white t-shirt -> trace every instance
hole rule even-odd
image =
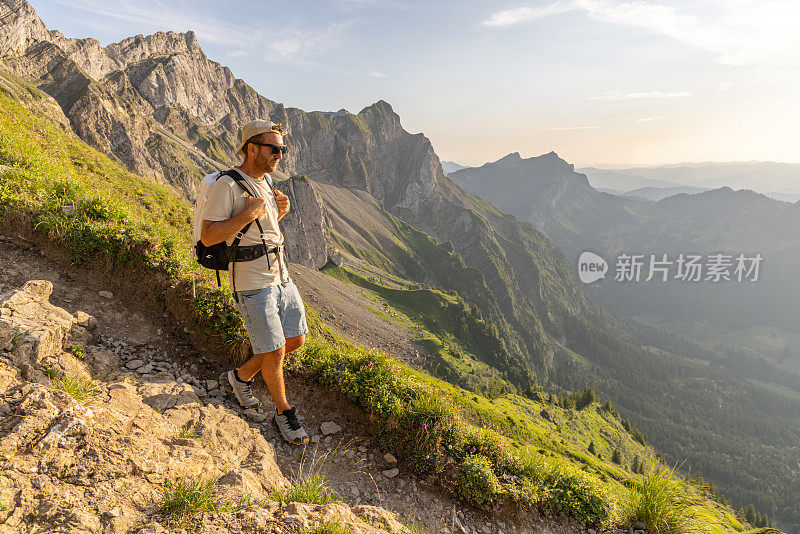
[[[246,199],[249,195],[229,176],[222,176],[210,187],[202,219],[215,222],[226,220],[243,211],[246,205]],[[280,284],[280,270],[282,266],[284,280],[289,277],[281,250],[279,260],[274,253],[269,254],[269,268],[266,255],[251,261],[236,262],[235,270],[236,282],[235,286],[237,291],[257,289]],[[283,236],[278,225],[278,210],[274,195],[267,182],[272,179],[266,174],[264,180],[255,180],[239,170],[234,168],[244,179],[250,192],[258,196],[266,199],[266,212],[260,219],[266,243],[270,249],[283,244]],[[261,245],[260,231],[254,220],[247,232],[240,241],[240,245]],[[228,245],[232,244],[235,235],[227,240]],[[229,279],[231,267],[234,263],[229,263]],[[277,261],[281,262],[280,268]]]

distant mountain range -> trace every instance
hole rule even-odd
[[[769,325],[795,331],[800,329],[800,290],[793,280],[800,251],[800,203],[782,202],[748,189],[734,190],[727,186],[709,190],[678,192],[686,187],[663,186],[669,182],[634,191],[644,198],[637,198],[633,191],[618,196],[598,191],[590,185],[586,176],[553,153],[526,159],[513,152],[502,159],[474,168],[466,168],[451,174],[451,178],[469,192],[483,197],[520,219],[531,223],[556,243],[575,265],[581,252],[588,250],[598,253],[612,263],[610,276],[590,287],[603,304],[624,315],[651,313],[677,318],[710,321],[732,329]],[[614,281],[612,259],[622,254],[668,254],[674,258],[680,254],[762,254],[764,266],[757,284],[690,284],[678,282],[635,284]],[[654,179],[605,172],[603,184],[629,187],[639,180],[652,183]],[[702,178],[702,165],[693,169],[695,182],[714,183],[719,177]],[[679,167],[670,167],[669,176]],[[735,164],[724,166],[729,171]],[[800,362],[800,353],[793,357]]]
[[[751,189],[777,200],[795,202],[800,199],[800,164],[765,162],[730,162],[726,163],[685,163],[646,167],[604,168],[588,167],[577,169],[581,173],[586,174],[592,186],[600,190],[610,190],[630,195],[636,190],[647,188],[667,188],[685,186],[707,189],[714,189],[726,186],[736,189]],[[657,195],[648,193],[633,195],[658,200]]]
[[[466,168],[466,167],[457,163],[449,161],[441,161],[442,168],[445,175],[449,175],[451,173],[461,169]]]

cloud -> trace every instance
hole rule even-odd
[[[636,122],[647,122],[655,120],[660,120],[664,118],[663,116],[659,116],[655,117],[646,117],[638,119],[636,119]]]
[[[400,7],[395,1],[389,0],[332,0],[332,4],[336,7],[343,10],[348,10],[367,7]]]
[[[575,9],[574,1],[560,1],[548,6],[535,8],[525,7],[501,11],[494,13],[486,20],[481,23],[486,26],[506,26],[515,24]]]
[[[382,72],[376,72],[378,71],[370,73],[372,74],[370,75],[377,78],[384,78],[388,76],[388,75]]]
[[[495,12],[482,25],[498,27],[515,24],[569,11],[583,11],[591,18],[609,23],[643,28],[693,47],[715,53],[720,63],[734,65],[768,64],[795,66],[800,60],[800,39],[795,38],[799,11],[796,0],[718,0],[711,4],[687,0],[679,0],[668,4],[651,1],[572,0],[558,1],[542,7],[524,7]]]
[[[568,127],[561,127],[549,128],[544,131],[559,131],[580,130],[584,130],[597,129],[599,126],[572,126]]]
[[[694,91],[667,92],[659,91],[653,91],[651,92],[641,92],[623,93],[615,92],[597,96],[591,97],[590,100],[610,100],[614,101],[621,100],[644,99],[663,98],[678,98],[692,96]]]
[[[184,31],[193,30],[200,41],[233,48],[226,54],[230,57],[240,57],[247,54],[256,54],[264,61],[276,63],[289,63],[307,65],[327,52],[341,46],[346,33],[356,22],[348,21],[330,24],[323,27],[288,27],[277,31],[265,28],[263,21],[253,21],[249,25],[221,21],[218,16],[204,10],[196,3],[179,0],[173,2],[155,1],[146,5],[132,0],[123,0],[112,5],[103,0],[54,0],[71,9],[77,9],[97,15],[131,23],[142,28],[142,33],[161,30]]]
[[[215,44],[230,45],[241,43],[241,26],[215,20],[211,14],[203,12],[196,4],[183,1],[169,2],[170,3],[157,1],[147,5],[131,0],[125,0],[113,3],[97,0],[54,0],[58,3],[70,9],[75,9],[145,27],[144,32],[161,30],[182,32],[192,30],[201,40]]]

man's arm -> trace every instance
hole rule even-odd
[[[227,240],[245,227],[250,222],[263,215],[266,210],[266,203],[265,199],[258,197],[248,197],[246,199],[246,205],[244,210],[238,214],[226,220],[218,221],[203,220],[201,232],[201,241],[206,246],[211,246]]]

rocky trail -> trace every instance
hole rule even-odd
[[[113,278],[99,279],[48,257],[37,244],[21,236],[0,236],[0,465],[0,532],[171,532],[183,529],[162,512],[164,482],[187,477],[218,481],[219,499],[238,504],[237,510],[201,513],[194,527],[201,532],[297,532],[335,518],[357,532],[402,532],[404,523],[425,532],[494,533],[548,533],[587,532],[586,528],[531,515],[495,514],[466,507],[428,481],[413,476],[402,463],[372,443],[366,415],[332,391],[297,376],[287,376],[287,390],[313,440],[306,448],[284,444],[270,418],[274,408],[260,378],[255,389],[265,406],[260,411],[244,410],[221,392],[215,379],[221,371],[186,341],[187,334],[170,327],[166,317],[115,296]],[[270,490],[286,490],[293,476],[311,471],[322,472],[341,502],[321,505],[269,501]],[[92,404],[83,405],[56,388],[46,373],[91,379],[96,390]],[[258,504],[242,502],[242,494],[260,499]]]

